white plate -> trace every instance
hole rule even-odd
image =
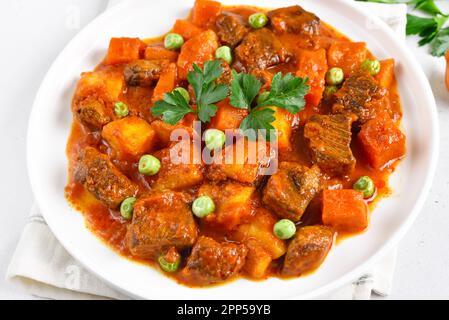
[[[67,162],[65,150],[72,118],[70,104],[75,85],[81,72],[92,70],[105,54],[110,37],[127,36],[144,38],[161,35],[170,29],[176,18],[185,18],[194,1],[165,0],[161,1],[123,1],[98,17],[76,36],[57,58],[46,76],[36,97],[28,129],[28,168],[32,187],[42,213],[57,238],[70,253],[87,268],[114,286],[135,297],[153,299],[264,299],[307,298],[316,297],[351,281],[395,245],[411,225],[422,207],[435,171],[439,143],[436,106],[431,89],[422,70],[407,48],[383,22],[362,12],[351,2],[343,0],[323,1],[257,0],[241,0],[221,1],[227,4],[246,4],[267,7],[280,7],[299,3],[354,40],[365,41],[374,54],[381,58],[395,57],[397,64],[396,71],[404,113],[403,126],[407,136],[407,156],[391,179],[391,184],[395,192],[391,197],[382,201],[373,214],[368,232],[349,239],[334,247],[325,262],[318,271],[309,276],[290,280],[270,279],[259,283],[242,279],[220,286],[203,289],[194,289],[179,285],[152,268],[135,263],[121,257],[96,238],[85,226],[83,217],[68,205],[64,197],[64,189],[67,179]]]

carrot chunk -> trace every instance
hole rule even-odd
[[[202,32],[203,30],[195,25],[191,22],[186,20],[176,20],[175,24],[172,31],[175,33],[179,34],[185,39],[183,40],[188,40]]]
[[[207,30],[197,35],[186,42],[182,47],[178,60],[178,75],[180,79],[186,79],[188,72],[192,70],[194,63],[202,68],[205,62],[214,59],[215,52],[219,45],[217,35],[211,30]]]
[[[366,44],[361,42],[357,43],[349,42],[336,42],[331,45],[328,51],[328,62],[329,68],[336,67],[342,68],[344,72],[346,77],[350,75],[359,70],[361,64],[367,57],[367,51]]]
[[[144,58],[147,60],[169,60],[170,62],[174,62],[176,61],[178,57],[178,53],[177,52],[166,49],[160,46],[147,46],[144,53]]]
[[[224,131],[227,129],[238,129],[243,119],[247,116],[248,112],[247,110],[233,107],[229,104],[229,99],[227,99],[222,101],[217,104],[218,109],[216,114],[211,120],[210,127]]]
[[[140,58],[140,53],[144,50],[145,46],[144,42],[137,38],[111,38],[108,51],[104,64],[115,64],[131,62]]]
[[[317,106],[321,101],[325,86],[325,77],[327,69],[327,64],[326,49],[319,49],[317,50],[300,50],[298,54],[298,60],[297,64],[298,68],[297,75],[299,77],[308,77],[309,81],[310,89],[309,93],[305,97],[307,103],[313,106]]]
[[[176,84],[177,72],[177,68],[175,63],[170,63],[170,65],[162,72],[155,88],[154,89],[152,101],[154,102],[160,100],[164,99],[164,94],[170,92],[175,88]]]
[[[218,15],[221,14],[222,8],[221,3],[216,1],[204,0],[196,0],[192,13],[192,21],[196,26],[201,27],[207,27],[214,23]]]
[[[406,140],[405,136],[392,120],[389,116],[385,115],[380,117],[370,120],[363,125],[358,135],[358,141],[365,156],[371,166],[375,168],[382,168],[391,162],[405,156],[405,148]]]
[[[346,232],[351,233],[360,232],[367,228],[368,224],[368,209],[363,197],[363,193],[358,191],[348,189],[346,190],[326,190],[323,192],[322,213],[322,220],[324,224],[331,227],[338,232]]]
[[[394,71],[395,67],[395,60],[393,59],[388,59],[380,62],[381,66],[380,72],[375,77],[379,84],[381,86],[385,88],[390,89],[390,88],[394,81],[395,77]]]

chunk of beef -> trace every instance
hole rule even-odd
[[[329,228],[325,226],[318,226],[308,226],[300,228],[297,232],[294,238],[289,244],[282,271],[282,274],[286,276],[298,276],[306,272],[314,270],[323,262],[332,246],[334,236],[334,232]]]
[[[154,81],[159,79],[164,67],[168,66],[168,61],[162,60],[142,60],[144,59],[134,61],[126,65],[124,69],[124,74],[125,80],[128,86],[139,86],[148,87],[153,85]]]
[[[340,176],[349,175],[353,170],[355,166],[356,160],[353,155],[350,146],[352,137],[351,128],[352,118],[342,114],[336,115],[315,115],[310,118],[309,122],[305,125],[304,136],[308,141],[308,145],[312,161],[318,165],[322,171],[331,175]]]
[[[301,6],[296,5],[291,7],[281,8],[268,12],[268,16],[270,19],[271,25],[274,30],[279,33],[283,33],[285,32],[290,33],[301,34],[311,36],[315,36],[319,35],[320,31],[320,20],[317,16],[312,13],[305,10]]]
[[[216,23],[217,33],[218,37],[222,43],[229,46],[233,48],[240,43],[246,34],[248,33],[249,29],[245,24],[245,22],[241,16],[235,14],[229,13],[223,13],[217,17]]]
[[[253,31],[246,35],[242,42],[235,50],[235,56],[236,60],[235,67],[243,71],[251,71],[255,69],[265,69],[290,60],[291,55],[283,46],[277,37],[267,28],[263,28],[258,30]]]
[[[348,78],[344,83],[342,87],[338,92],[334,94],[334,104],[332,108],[333,113],[341,113],[350,115],[361,124],[362,124],[374,117],[374,115],[377,109],[373,105],[378,100],[382,99],[386,95],[386,90],[378,86],[373,77],[364,73],[358,73]]]
[[[129,197],[137,195],[138,187],[133,183],[112,164],[107,155],[101,153],[94,148],[90,147],[86,147],[82,152],[79,160],[75,169],[75,180],[84,185],[86,189],[98,199],[103,202],[109,207],[114,209],[118,207],[123,200]]]
[[[241,270],[245,263],[246,256],[248,251],[245,245],[233,243],[220,243],[208,237],[201,236],[196,243],[187,261],[186,267],[182,271],[182,275],[186,278],[192,280],[193,283],[197,283],[201,285],[205,285],[224,281],[235,275]]]
[[[166,191],[153,193],[136,201],[134,207],[132,224],[129,226],[126,237],[126,242],[129,249],[132,254],[141,258],[154,258],[165,252],[172,247],[179,249],[183,249],[191,246],[195,243],[198,233],[196,225],[188,203],[188,198],[182,193]]]
[[[263,200],[264,204],[280,217],[289,219],[293,221],[299,221],[311,201],[320,190],[320,170],[317,165],[310,168],[291,162],[281,162],[279,166],[278,172],[270,177],[263,191]]]
[[[104,102],[100,99],[95,97],[90,97],[86,99],[81,101],[80,101],[74,105],[74,112],[79,121],[84,125],[91,129],[99,130],[111,121],[112,121],[112,116]]]

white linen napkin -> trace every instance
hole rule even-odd
[[[6,276],[7,280],[21,287],[29,293],[43,298],[58,299],[130,299],[127,296],[111,288],[100,279],[83,268],[59,243],[50,230],[37,207],[33,206],[28,222],[24,229],[15,252],[8,268]],[[373,292],[383,297],[389,295],[391,291],[396,259],[396,250],[393,251],[351,283],[319,299],[370,299]],[[405,39],[406,14],[407,10],[406,5],[392,5],[372,3],[358,3],[361,7],[369,11],[371,15],[377,15],[396,31],[400,39]],[[123,0],[110,0],[107,9]],[[367,29],[371,22],[367,21]]]

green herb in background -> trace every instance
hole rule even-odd
[[[410,0],[406,1],[396,0],[355,0],[357,1],[383,3],[394,4],[403,3],[414,6],[415,9],[425,12],[432,17],[419,17],[411,14],[407,14],[407,24],[406,35],[419,35],[421,38],[418,45],[422,46],[431,43],[431,54],[435,56],[443,56],[449,48],[449,28],[443,28],[445,24],[449,19],[449,15],[442,12],[434,0]]]

